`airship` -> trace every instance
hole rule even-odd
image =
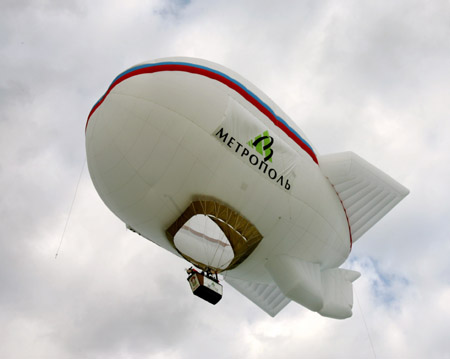
[[[214,304],[221,298],[223,289],[219,277],[270,315],[275,317],[291,300],[325,317],[343,319],[352,316],[353,296],[352,282],[360,276],[358,272],[340,267],[348,257],[355,242],[410,192],[389,176],[354,153],[348,152],[320,155],[297,125],[266,95],[243,77],[221,65],[197,58],[173,57],[145,62],[132,67],[118,75],[90,111],[85,128],[87,163],[94,186],[104,203],[130,230],[191,263],[188,279],[194,294]]]

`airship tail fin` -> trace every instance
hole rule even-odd
[[[313,311],[317,312],[323,316],[338,319],[344,319],[352,316],[353,298],[353,291],[352,282],[361,276],[359,272],[338,268],[326,269],[322,270],[319,264],[305,261],[286,255],[279,255],[268,260],[265,265],[274,282],[285,296]]]
[[[279,313],[291,300],[284,295],[276,284],[272,283],[268,284],[251,282],[246,281],[229,277],[224,280],[271,316],[273,317]]]
[[[321,279],[323,294],[323,307],[317,312],[323,316],[338,319],[344,319],[350,317],[352,314],[353,300],[353,289],[352,282],[360,277],[360,273],[355,271],[339,268],[333,268],[321,272]]]
[[[408,194],[409,190],[386,174],[357,155],[351,152],[344,152],[342,153],[332,154],[319,157],[319,164],[322,171],[329,180],[335,189],[345,208],[351,230],[352,238],[353,242],[360,238],[363,234],[375,224]]]
[[[344,319],[352,316],[353,296],[352,282],[359,278],[360,272],[338,268],[321,270],[320,264],[303,261],[299,259],[285,255],[281,255],[270,259],[266,263],[266,268],[274,281],[270,283],[256,283],[226,276],[225,281],[271,316],[275,316],[292,300],[323,316],[338,319]]]

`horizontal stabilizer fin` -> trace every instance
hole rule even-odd
[[[313,311],[318,311],[323,307],[323,302],[320,265],[316,263],[307,262],[285,255],[280,255],[267,261],[265,266],[274,281],[283,293],[289,298]]]
[[[322,278],[323,295],[324,299],[322,308],[318,311],[320,315],[337,319],[344,319],[350,317],[352,314],[353,300],[353,291],[352,282],[361,276],[359,272],[337,268],[322,271]]]
[[[359,278],[360,273],[355,271],[338,268],[326,269],[322,270],[318,264],[304,261],[296,258],[285,255],[281,255],[270,259],[266,263],[266,268],[277,286],[278,286],[285,296],[311,310],[319,313],[320,315],[337,319],[344,319],[352,316],[353,298],[353,291],[352,282]]]
[[[290,301],[281,291],[275,283],[268,284],[249,282],[238,279],[227,277],[225,281],[257,305],[267,313],[273,317],[281,311]]]
[[[319,161],[320,167],[323,173],[334,187],[342,202],[347,214],[351,231],[353,241],[357,240],[395,206],[409,193],[409,190],[383,172],[352,152],[344,152],[342,153],[332,154],[319,157]]]

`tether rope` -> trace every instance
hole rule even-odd
[[[366,330],[372,350],[374,358],[376,359],[376,354],[374,348],[374,347],[370,334],[365,318],[364,314],[362,310],[357,292],[355,287],[354,286],[354,291],[361,314]]]
[[[58,248],[55,254],[55,259],[57,259],[66,231],[70,218],[71,214],[76,198],[79,186],[86,163],[86,159],[85,157],[76,187],[73,199],[68,213],[63,231],[60,240]]]

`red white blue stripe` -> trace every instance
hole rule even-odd
[[[244,86],[243,84],[220,71],[201,65],[184,62],[161,62],[159,63],[146,64],[133,67],[123,72],[115,78],[104,95],[100,98],[90,111],[86,125],[86,130],[88,125],[90,117],[102,103],[115,86],[127,79],[134,76],[165,71],[176,71],[187,72],[204,76],[222,83],[238,93],[257,108],[265,115],[279,128],[305,151],[318,164],[317,157],[308,142],[304,139],[284,120],[279,116],[263,101],[255,94]]]

